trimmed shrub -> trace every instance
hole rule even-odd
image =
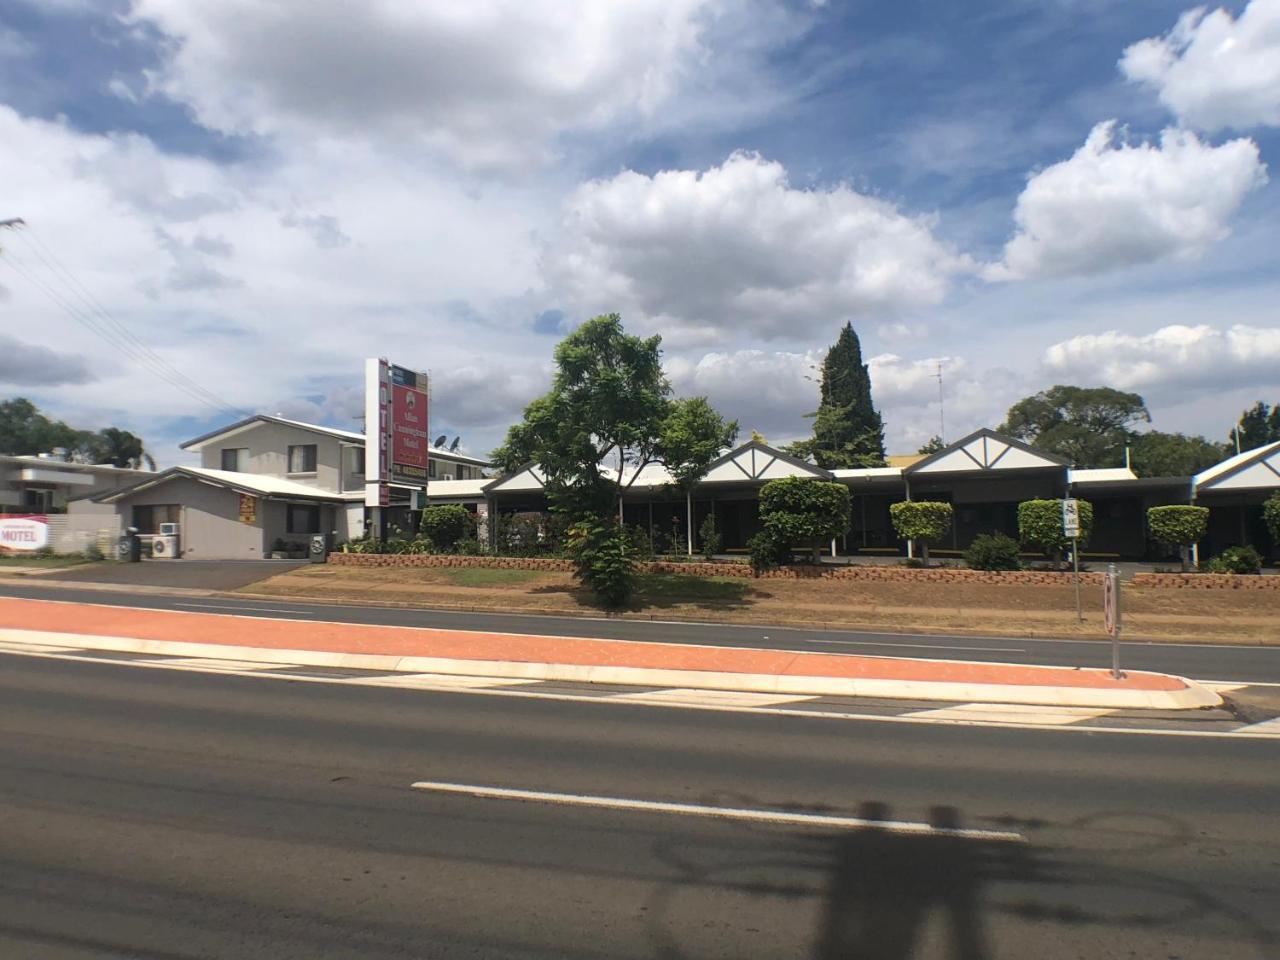
[[[633,556],[640,562],[652,561],[655,555],[652,541],[646,529],[638,525],[632,525],[627,532]]]
[[[754,535],[747,540],[750,564],[754,573],[757,577],[764,572],[778,567],[790,561],[791,557],[790,545],[766,530]]]
[[[580,581],[592,591],[603,606],[613,609],[621,608],[630,601],[636,587],[636,571],[628,533],[620,524],[594,519],[582,520],[570,527],[568,533],[568,550]]]
[[[1263,508],[1263,518],[1272,539],[1273,555],[1280,556],[1280,491],[1271,495],[1265,502]]]
[[[420,530],[439,551],[446,552],[452,551],[460,540],[469,535],[475,537],[475,517],[464,507],[459,504],[427,506],[422,513]]]
[[[927,567],[929,541],[939,540],[951,529],[955,511],[950,503],[931,501],[905,501],[890,505],[891,518],[898,537],[913,542],[921,547],[923,564]]]
[[[790,477],[767,482],[760,490],[760,516],[765,529],[777,540],[787,545],[808,541],[816,561],[822,543],[844,533],[849,526],[850,496],[848,487],[841,483],[802,477]]]
[[[1187,549],[1205,536],[1209,515],[1209,508],[1186,505],[1151,506],[1147,512],[1147,522],[1152,539],[1163,545],[1179,548],[1184,572],[1187,565]]]
[[[1055,499],[1038,499],[1021,502],[1018,507],[1019,538],[1024,545],[1039,549],[1054,560],[1055,565],[1060,563],[1062,551],[1071,545],[1071,540],[1064,535],[1062,521],[1062,501]],[[1093,526],[1093,506],[1085,500],[1079,500],[1080,533],[1079,540],[1081,545],[1088,542]]]
[[[1019,570],[1021,566],[1019,543],[1012,538],[1002,533],[982,534],[974,538],[964,554],[967,565],[972,569],[990,571]]]
[[[1248,545],[1226,548],[1221,554],[1202,565],[1202,571],[1212,573],[1247,575],[1259,574],[1261,570],[1262,557],[1254,547]]]
[[[714,515],[709,513],[704,519],[698,530],[698,536],[702,554],[706,560],[711,561],[716,554],[720,552],[722,547],[722,536],[717,532]]]

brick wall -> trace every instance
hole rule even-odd
[[[815,566],[797,565],[764,572],[761,579],[821,579],[875,582],[949,582],[1034,585],[1062,585],[1070,582],[1070,572],[1031,571],[990,572],[953,568],[922,569],[899,566],[862,565]],[[372,567],[476,567],[571,572],[574,568],[569,561],[561,559],[409,554],[387,555],[332,553],[327,560],[334,565]],[[713,577],[752,577],[751,566],[741,563],[689,563],[657,561],[638,565],[643,572]],[[1104,575],[1100,573],[1081,573],[1081,583],[1101,586]]]
[[[1252,590],[1280,590],[1280,576],[1263,576],[1219,574],[1143,573],[1138,573],[1131,579],[1134,586],[1183,589]]]

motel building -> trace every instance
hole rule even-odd
[[[264,559],[275,553],[305,554],[314,535],[324,534],[330,549],[366,532],[365,434],[259,414],[185,442],[180,448],[200,455],[200,466],[177,466],[149,475],[121,488],[70,505],[71,512],[110,509],[119,528],[135,527],[155,556],[209,560]],[[437,447],[429,452],[428,485],[482,482],[488,462]],[[415,529],[416,511],[411,508],[413,487],[390,484],[390,506],[384,509],[389,523],[408,531]]]
[[[667,542],[691,528],[696,531],[707,515],[714,515],[727,552],[745,552],[747,540],[762,528],[758,509],[759,489],[768,481],[785,477],[807,477],[843,483],[851,489],[851,527],[835,544],[836,554],[906,556],[907,544],[896,537],[890,518],[889,505],[902,500],[939,500],[953,504],[955,520],[948,541],[931,548],[931,556],[959,556],[978,533],[1002,532],[1017,539],[1017,505],[1024,500],[1072,497],[1088,500],[1094,507],[1094,532],[1082,555],[1086,559],[1176,562],[1176,552],[1149,540],[1146,522],[1147,507],[1191,503],[1210,507],[1209,534],[1200,545],[1201,555],[1212,556],[1227,546],[1250,543],[1271,559],[1280,554],[1280,545],[1272,543],[1262,520],[1262,502],[1280,488],[1280,442],[1245,452],[1192,477],[1139,478],[1127,468],[1076,469],[1060,457],[989,429],[981,429],[928,456],[889,458],[893,466],[826,470],[752,440],[715,460],[690,497],[677,490],[669,474],[659,465],[645,467],[624,495],[624,523],[639,526]],[[428,492],[428,503],[460,503],[487,516],[543,513],[549,508],[537,466],[530,464],[512,474],[491,479],[432,484]]]
[[[764,482],[783,477],[808,477],[845,483],[852,495],[851,526],[835,545],[838,555],[903,556],[908,548],[893,532],[889,505],[907,499],[942,500],[955,506],[955,523],[947,541],[930,549],[935,556],[959,555],[977,534],[999,531],[1017,537],[1017,505],[1027,499],[1075,497],[1089,501],[1095,510],[1094,531],[1083,558],[1175,562],[1176,554],[1148,538],[1145,510],[1154,505],[1195,503],[1211,508],[1209,531],[1199,550],[1208,557],[1231,545],[1250,543],[1273,560],[1280,551],[1262,522],[1262,502],[1280,488],[1280,442],[1244,452],[1191,477],[1138,478],[1127,468],[1077,470],[1060,457],[983,428],[929,456],[891,458],[892,466],[828,471],[752,440],[720,456],[686,500],[662,466],[647,466],[624,495],[623,519],[668,542],[675,530],[684,536],[691,511],[694,531],[712,513],[729,552],[744,551],[747,539],[761,529],[757,497]],[[283,543],[288,552],[304,551],[313,534],[326,534],[331,550],[367,531],[373,508],[366,507],[365,438],[361,433],[263,415],[242,420],[182,444],[202,458],[199,466],[182,466],[140,475],[127,484],[68,504],[68,514],[110,512],[119,527],[136,526],[144,537],[154,539],[176,530],[170,555],[200,559],[259,559],[272,556]],[[438,448],[430,449],[427,504],[459,503],[483,518],[546,512],[548,505],[538,468],[532,464],[507,475],[489,476],[488,462]],[[407,531],[414,529],[413,487],[391,484],[388,522]],[[483,522],[484,536],[493,537],[497,525]]]

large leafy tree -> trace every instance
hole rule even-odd
[[[850,323],[846,324],[823,360],[819,408],[814,414],[814,433],[812,438],[792,444],[788,451],[798,456],[812,457],[818,465],[828,469],[882,466],[885,461],[883,421],[873,404],[868,366],[863,362],[859,340]]]
[[[1131,465],[1134,472],[1140,477],[1176,476],[1191,476],[1222,460],[1227,453],[1226,448],[1203,437],[1155,431],[1150,431],[1133,436],[1131,446]]]
[[[97,463],[109,463],[115,466],[140,469],[145,463],[151,470],[155,470],[155,461],[145,449],[142,439],[130,432],[113,427],[108,427],[87,438],[86,445],[93,461]]]
[[[1238,435],[1240,451],[1245,451],[1280,440],[1280,403],[1273,407],[1262,401],[1259,401],[1243,412],[1236,427],[1229,436],[1230,447],[1233,453]]]
[[[527,405],[522,422],[510,428],[505,442],[492,457],[507,472],[533,461],[543,475],[548,496],[557,508],[575,518],[615,516],[622,496],[648,464],[663,463],[683,485],[696,482],[713,458],[736,437],[737,423],[726,423],[703,398],[675,401],[661,367],[660,337],[642,338],[627,334],[617,313],[588,320],[559,344],[554,352],[557,369],[550,391]]]
[[[140,468],[145,462],[154,471],[155,464],[140,438],[129,432],[111,426],[97,432],[77,429],[63,422],[46,416],[29,400],[20,397],[0,402],[0,454],[33,455],[61,451],[64,459],[94,463],[109,463],[118,467]]]
[[[1138,423],[1150,423],[1150,415],[1141,396],[1107,387],[1086,388],[1056,384],[1049,389],[1019,401],[1010,408],[999,431],[1021,439],[1042,449],[1065,457],[1081,468],[1117,466],[1123,464],[1123,451],[1134,435],[1133,429]]]

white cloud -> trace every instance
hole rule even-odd
[[[1280,0],[1251,0],[1238,19],[1222,8],[1207,13],[1203,6],[1184,13],[1168,35],[1141,40],[1126,49],[1118,65],[1128,79],[1155,88],[1161,101],[1184,123],[1210,132],[1225,128],[1246,129],[1257,126],[1280,126]]]
[[[406,3],[399,0],[297,0],[267,3],[249,0],[194,4],[181,0],[135,0],[131,18],[155,26],[174,43],[170,59],[152,78],[153,88],[192,106],[201,124],[223,132],[404,139],[471,167],[512,166],[544,155],[557,133],[656,112],[705,53],[699,37],[719,8],[712,0],[672,0],[663,4],[630,0],[472,0],[448,3]]]
[[[1017,231],[1005,248],[1002,262],[988,267],[984,274],[991,280],[1087,274],[1174,257],[1192,259],[1229,234],[1228,221],[1248,193],[1268,182],[1255,142],[1240,138],[1215,147],[1203,142],[1189,131],[1165,129],[1158,144],[1118,142],[1115,120],[1100,123],[1092,130],[1084,145],[1070,158],[1032,175],[1018,199],[1014,215]]]
[[[1084,384],[1101,384],[1143,393],[1147,400],[1178,402],[1194,395],[1222,392],[1250,386],[1275,389],[1280,368],[1280,327],[1265,327],[1237,324],[1223,329],[1205,324],[1189,325],[1175,324],[1142,336],[1117,330],[1077,336],[1049,347],[1042,358],[1045,369],[1056,377]]]
[[[762,338],[805,338],[847,316],[884,316],[942,301],[953,278],[972,269],[970,261],[934,237],[931,218],[908,216],[890,203],[842,185],[820,190],[791,187],[784,167],[754,154],[734,153],[723,165],[703,171],[671,170],[647,176],[631,171],[581,185],[568,201],[560,242],[549,248],[543,263],[553,291],[583,315],[613,309],[684,341],[717,339],[730,332]]]
[[[0,385],[31,386],[57,386],[72,383],[82,383],[95,379],[85,359],[78,355],[63,353],[41,345],[28,343],[0,332]]]

